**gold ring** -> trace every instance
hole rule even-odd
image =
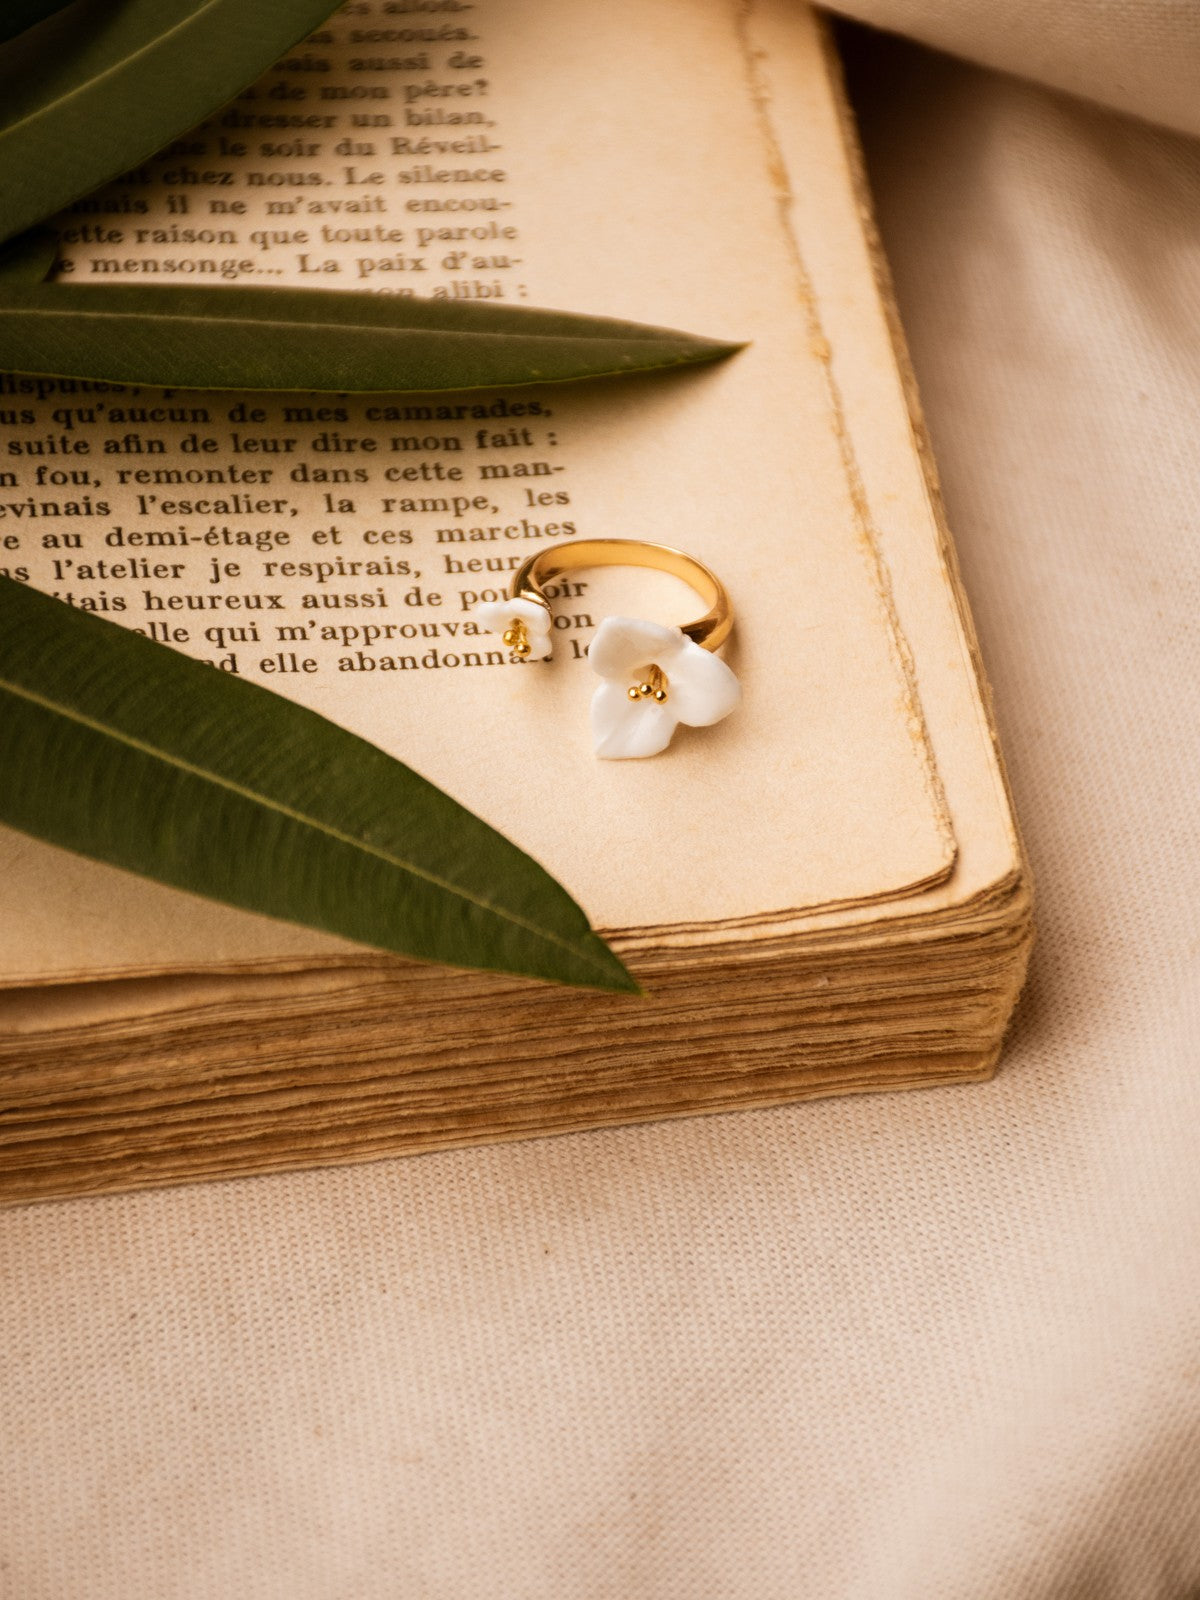
[[[645,541],[614,539],[590,539],[543,549],[525,562],[513,577],[508,600],[478,604],[469,615],[478,626],[500,634],[516,662],[539,661],[551,656],[553,616],[546,588],[565,573],[589,567],[638,566],[663,571],[687,583],[710,608],[699,618],[679,628],[622,616],[606,618],[600,624],[588,652],[589,663],[602,680],[592,697],[591,718],[596,755],[606,758],[638,758],[663,751],[678,725],[706,726],[725,718],[741,700],[740,684],[727,664],[714,653],[727,641],[733,626],[732,608],[724,585],[702,561],[671,547]]]
[[[699,560],[672,547],[641,541],[614,539],[588,539],[574,544],[545,548],[526,561],[516,573],[511,586],[511,598],[524,598],[549,606],[543,587],[567,572],[584,568],[625,565],[650,567],[680,579],[700,594],[710,607],[703,617],[683,626],[680,631],[697,644],[713,652],[727,640],[733,625],[732,609],[725,588],[712,571]]]

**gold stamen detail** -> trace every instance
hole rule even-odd
[[[656,703],[663,704],[668,700],[668,679],[659,666],[653,665],[648,669],[647,679],[631,686],[626,693],[631,701],[653,698]]]
[[[532,653],[525,622],[517,617],[502,635],[502,642],[509,646],[518,657],[525,657]]]

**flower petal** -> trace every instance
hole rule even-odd
[[[678,721],[667,705],[660,705],[651,700],[630,701],[624,683],[605,681],[596,688],[591,703],[591,720],[595,752],[598,757],[610,759],[642,758],[656,754],[667,747]]]
[[[530,648],[525,660],[539,660],[548,658],[552,652],[551,627],[552,619],[548,609],[534,602],[517,599],[508,599],[503,601],[478,603],[466,616],[488,631],[502,635],[517,620],[525,624]]]
[[[663,664],[668,677],[669,707],[678,721],[691,726],[705,726],[717,722],[733,711],[740,702],[742,691],[737,677],[722,659],[685,638],[684,648],[675,653],[669,665]]]
[[[477,604],[467,614],[468,618],[487,631],[501,634],[510,626],[513,614],[510,609],[511,602],[485,602]]]
[[[524,622],[528,632],[533,635],[545,635],[549,633],[552,621],[551,613],[548,607],[537,602],[515,598],[504,602],[511,617]]]
[[[588,658],[592,667],[602,678],[628,686],[637,671],[659,661],[661,654],[676,652],[683,637],[680,629],[637,619],[610,617],[603,620],[597,630],[588,652]]]

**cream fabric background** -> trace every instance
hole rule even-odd
[[[865,22],[902,32],[924,43],[1148,119],[1157,124],[1195,134],[1200,133],[1200,7],[1192,0],[839,0],[836,9]]]
[[[267,1179],[0,1213],[0,1595],[18,1600],[372,1600],[547,1596],[559,1600],[1124,1600],[1200,1593],[1200,973],[1197,704],[1200,340],[1200,145],[893,42],[868,45],[856,81],[881,212],[1038,880],[1042,938],[1001,1076],[991,1085],[862,1098]],[[1163,117],[1194,107],[1200,50],[1194,6],[883,5],[875,9],[1012,65],[1028,19],[1033,40],[1053,40],[1067,14],[1124,39],[1106,82],[1114,98],[1153,113],[1144,91],[1166,61]]]

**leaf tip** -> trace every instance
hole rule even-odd
[[[597,935],[592,934],[592,972],[583,980],[588,986],[614,993],[623,993],[645,998],[646,992],[608,944]]]
[[[648,992],[633,976],[627,969],[623,969],[623,974],[620,980],[611,985],[613,992],[629,994],[640,999],[648,999]]]
[[[712,359],[722,359],[736,354],[749,347],[751,341],[747,340],[735,341],[714,339],[705,341]]]

